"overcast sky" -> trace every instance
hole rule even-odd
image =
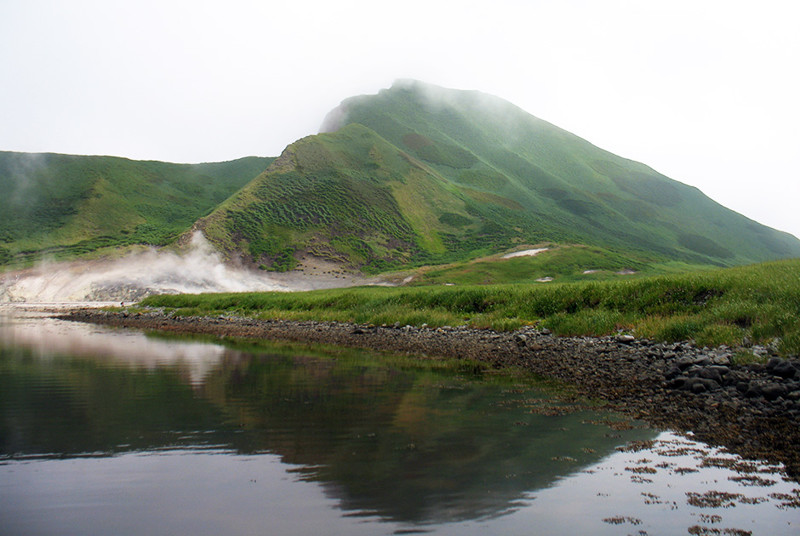
[[[700,188],[713,199],[762,223],[800,236],[800,1],[611,0],[371,1],[229,1],[0,0],[0,150],[110,155],[178,162],[220,161],[248,155],[276,156],[293,140],[316,133],[326,113],[348,96],[376,92],[399,78],[412,78],[451,88],[480,90],[503,98],[616,154],[643,162],[674,179]]]

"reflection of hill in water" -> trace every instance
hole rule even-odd
[[[599,417],[582,412],[547,417],[531,411],[531,406],[549,405],[540,391],[516,386],[505,380],[476,381],[462,379],[453,374],[405,369],[378,364],[364,354],[338,356],[336,360],[303,352],[301,356],[284,351],[259,356],[228,348],[202,384],[189,384],[185,361],[150,368],[113,364],[113,359],[62,358],[41,360],[29,349],[5,347],[0,364],[0,447],[4,456],[33,455],[72,456],[170,448],[220,448],[240,453],[272,452],[280,455],[285,462],[302,466],[300,478],[317,482],[348,511],[367,512],[398,521],[438,521],[486,517],[506,512],[531,491],[547,486],[559,477],[600,459],[622,441],[614,430],[582,422]],[[629,437],[641,437],[645,432],[633,431]]]

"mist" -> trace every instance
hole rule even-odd
[[[15,153],[0,151],[0,188],[3,193],[3,198],[0,202],[1,209],[12,212],[4,215],[11,218],[27,216],[41,200],[41,193],[44,187],[41,178],[42,170],[46,169],[47,163],[47,155],[38,153]],[[7,226],[1,225],[0,231]]]
[[[546,128],[554,128],[553,124],[532,115],[510,102],[499,97],[475,90],[467,89],[450,89],[413,79],[396,79],[390,89],[381,89],[378,94],[391,90],[400,90],[412,92],[418,103],[430,114],[439,114],[454,108],[469,111],[473,119],[483,121],[484,125],[502,125],[502,137],[497,142],[510,146],[520,142],[525,142],[525,136],[532,124],[538,126],[546,125]],[[356,101],[361,97],[351,97],[344,100],[327,114],[318,129],[318,133],[329,133],[337,131],[348,123],[349,109],[352,102]]]
[[[224,263],[220,255],[200,232],[196,232],[184,251],[178,252],[153,249],[128,255],[118,259],[54,263],[45,261],[33,268],[0,275],[0,302],[11,303],[110,302],[136,301],[152,294],[164,294],[214,292],[275,291],[307,290],[333,286],[347,286],[348,282],[344,280],[333,282],[296,274],[275,274],[240,268]]]

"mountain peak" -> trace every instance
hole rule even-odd
[[[617,156],[528,113],[505,100],[478,91],[448,89],[416,80],[402,79],[375,94],[348,98],[328,114],[320,131],[334,132],[348,124],[364,125],[469,196],[483,195],[512,201],[525,209],[517,217],[518,225],[496,222],[519,229],[532,225],[552,240],[569,236],[582,242],[610,247],[634,248],[682,261],[728,265],[772,259],[800,254],[800,240],[760,225],[713,202],[699,191],[662,175],[645,165]],[[524,232],[508,239],[533,242],[543,234]]]

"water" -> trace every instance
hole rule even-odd
[[[407,359],[381,357],[358,351],[161,336],[53,320],[33,310],[0,316],[0,534],[402,534],[406,533],[461,534],[796,534],[800,525],[800,485],[785,480],[776,466],[746,464],[734,456],[671,433],[659,433],[612,416],[559,402],[548,388],[526,380],[416,366]]]

